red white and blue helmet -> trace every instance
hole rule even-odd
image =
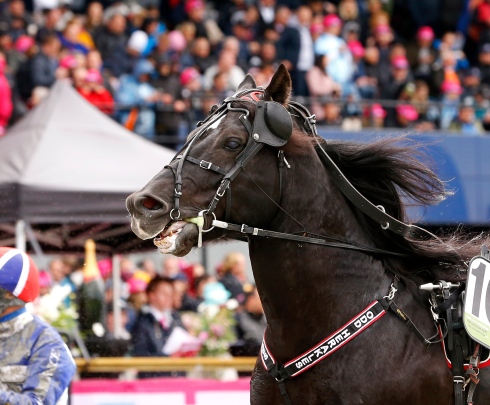
[[[32,302],[39,294],[39,276],[37,267],[31,258],[25,253],[18,249],[7,247],[0,247],[0,287],[10,292],[15,296],[25,302]]]

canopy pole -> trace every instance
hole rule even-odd
[[[26,251],[26,224],[24,220],[20,219],[16,221],[15,230],[15,232],[16,248],[24,252]]]
[[[122,325],[121,305],[121,278],[120,259],[120,255],[114,254],[112,260],[112,266],[113,288],[113,305],[114,327],[114,335],[116,339],[122,338],[123,336],[124,325]]]

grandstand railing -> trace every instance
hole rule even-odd
[[[239,371],[252,372],[258,358],[254,357],[237,357],[229,358],[203,357],[181,358],[155,357],[120,357],[102,358],[86,359],[76,357],[75,361],[79,372],[90,373],[108,373],[123,372],[130,369],[135,369],[142,372],[186,371],[191,371],[197,367],[201,367],[205,370],[215,370],[221,368],[233,368]]]

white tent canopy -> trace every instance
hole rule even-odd
[[[52,88],[47,98],[8,131],[0,140],[0,233],[0,243],[6,244],[15,232],[13,225],[16,221],[23,220],[33,225],[39,224],[36,231],[39,241],[57,248],[79,246],[80,232],[74,232],[75,228],[82,229],[83,237],[103,236],[110,237],[129,232],[128,215],[125,206],[125,198],[131,193],[141,188],[173,158],[174,151],[157,145],[129,131],[98,110],[77,93],[67,81],[58,81]],[[107,247],[115,250],[117,243],[109,242]],[[78,236],[79,242],[73,242]]]

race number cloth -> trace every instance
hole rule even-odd
[[[481,256],[477,256],[472,259],[469,266],[466,286],[464,307],[463,320],[465,328],[469,336],[477,342],[490,349],[490,262]]]

